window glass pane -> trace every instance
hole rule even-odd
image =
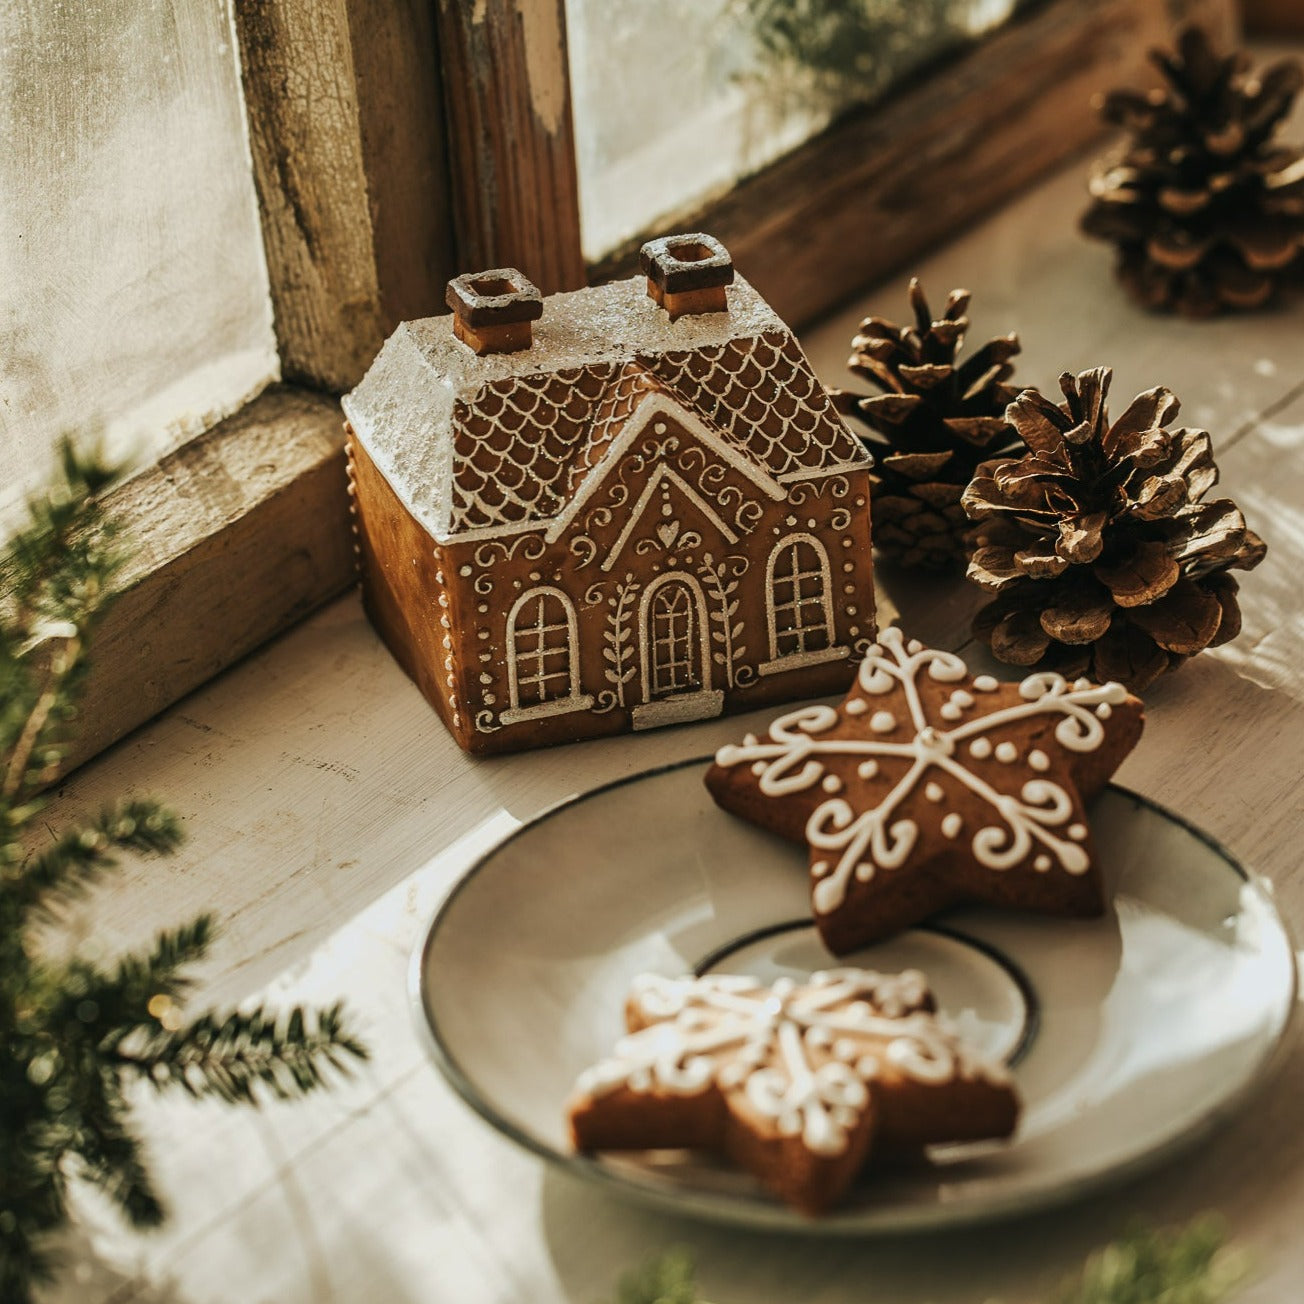
[[[229,8],[213,0],[10,0],[0,8],[0,289],[0,531],[13,524],[24,495],[44,478],[59,434],[99,424],[115,449],[135,448],[146,460],[158,457],[236,408],[277,375],[278,367]]]
[[[566,0],[584,253],[594,261],[637,235],[678,223],[678,217],[810,138],[841,113],[872,101],[925,64],[1006,20],[1020,0]]]

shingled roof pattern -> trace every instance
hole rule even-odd
[[[761,337],[657,355],[642,355],[623,368],[595,366],[492,382],[454,408],[453,532],[530,521],[546,521],[558,514],[646,394],[656,389],[670,394],[775,477],[863,459],[861,446],[843,425],[793,339],[787,332],[768,332]],[[783,418],[767,430],[772,412]]]
[[[588,446],[596,412],[608,393],[610,382],[619,369],[613,364],[598,364],[539,375],[507,378],[486,384],[471,402],[458,401],[454,407],[453,529],[458,531],[514,521],[549,520],[565,506],[572,462]]]
[[[832,465],[864,461],[864,448],[841,421],[819,381],[811,371],[795,339],[784,330],[686,352],[666,353],[651,361],[652,370],[688,406],[729,437],[736,446],[750,453],[775,478]],[[766,429],[772,411],[782,418],[773,434]]]
[[[626,364],[608,384],[604,396],[595,413],[589,436],[571,465],[567,485],[567,496],[573,498],[589,473],[601,460],[608,447],[620,434],[634,410],[646,395],[655,392],[665,392],[665,388],[641,362],[632,361]]]
[[[671,395],[775,477],[867,461],[863,446],[843,425],[787,328],[742,276],[729,289],[729,313],[682,317],[674,323],[648,300],[642,278],[549,297],[531,348],[518,353],[477,357],[454,338],[447,317],[405,323],[391,336],[362,383],[341,401],[358,440],[418,520],[437,538],[551,519],[567,505],[648,393],[657,390]],[[772,411],[784,417],[770,433],[763,427]]]

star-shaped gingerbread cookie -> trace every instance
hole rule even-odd
[[[845,1193],[874,1149],[917,1150],[926,1144],[1006,1137],[1013,1131],[1020,1106],[1007,1069],[968,1047],[945,1017],[937,1014],[923,976],[915,970],[893,975],[849,968],[817,973],[800,985],[784,977],[768,987],[752,977],[724,975],[671,979],[648,974],[636,979],[626,1004],[627,1035],[616,1044],[613,1055],[581,1075],[568,1108],[574,1142],[579,1151],[689,1149],[721,1154],[749,1172],[784,1201],[809,1215],[825,1211]]]
[[[1099,685],[1041,671],[1016,684],[972,674],[958,655],[925,647],[889,627],[863,661],[852,689],[839,707],[804,706],[777,719],[764,736],[721,748],[706,776],[707,787],[722,808],[809,847],[813,913],[822,938],[836,955],[883,938],[955,903],[982,902],[1072,917],[1100,914],[1104,899],[1084,803],[1102,788],[1141,735],[1143,704],[1115,682]]]

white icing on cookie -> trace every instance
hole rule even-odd
[[[977,863],[993,870],[1007,870],[1037,852],[1069,874],[1085,874],[1090,862],[1078,840],[1076,823],[1060,837],[1073,812],[1073,800],[1061,785],[1036,775],[1050,769],[1050,759],[1041,749],[1030,752],[1025,762],[1032,773],[1013,794],[999,792],[963,764],[962,751],[980,760],[993,755],[1013,768],[1018,759],[1018,747],[1007,739],[993,744],[991,733],[1038,715],[1059,715],[1053,736],[1064,749],[1082,754],[1099,748],[1105,736],[1097,707],[1124,702],[1128,694],[1119,683],[1096,685],[1081,679],[1072,686],[1059,674],[1043,672],[1028,676],[1018,687],[1021,704],[992,711],[949,729],[929,722],[919,691],[919,675],[944,683],[967,679],[969,669],[957,655],[933,649],[908,650],[898,629],[887,628],[861,664],[857,684],[863,693],[881,695],[900,685],[910,717],[904,728],[891,716],[895,733],[915,730],[910,741],[890,741],[877,737],[820,739],[839,722],[838,712],[827,706],[804,706],[777,719],[762,742],[721,747],[715,759],[721,767],[765,762],[758,789],[768,797],[806,790],[823,780],[826,757],[856,758],[861,777],[874,777],[868,767],[886,757],[909,762],[905,772],[873,809],[858,813],[843,796],[824,801],[810,814],[805,838],[814,850],[838,853],[836,864],[814,886],[812,896],[817,914],[827,914],[843,905],[851,878],[869,882],[876,870],[899,869],[917,844],[920,830],[913,818],[892,818],[930,770],[937,770],[986,803],[996,820],[975,830],[970,846]],[[972,684],[978,692],[994,692],[997,682],[981,675]],[[870,719],[870,733],[883,733],[877,722],[889,712],[879,711]]]
[[[1000,1085],[1009,1079],[1004,1066],[982,1056],[962,1040],[952,1022],[925,1009],[929,991],[923,975],[913,969],[894,975],[845,967],[816,973],[801,987],[784,977],[767,987],[750,977],[722,975],[673,979],[647,974],[635,979],[629,1002],[650,1025],[619,1040],[612,1055],[581,1075],[576,1090],[595,1099],[619,1089],[687,1096],[701,1094],[714,1084],[727,1092],[742,1091],[748,1106],[785,1136],[800,1136],[805,1147],[817,1156],[842,1153],[869,1102],[869,1086],[889,1068],[917,1082],[932,1084],[979,1078]]]

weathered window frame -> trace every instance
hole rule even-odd
[[[442,311],[445,281],[459,270],[514,264],[547,293],[631,272],[638,241],[592,267],[583,261],[563,0],[241,0],[234,8],[283,381],[222,424],[116,490],[113,507],[140,546],[122,598],[101,635],[74,764],[100,750],[343,589],[353,577],[338,394],[356,382],[385,337],[403,319]],[[1144,55],[1183,19],[1197,19],[1228,41],[1236,37],[1235,0],[1043,0],[987,39],[865,111],[851,115],[700,211],[682,214],[674,226],[712,231],[786,320],[803,325],[997,203],[1100,133],[1090,96],[1103,85],[1149,80]]]
[[[454,259],[435,10],[424,0],[241,0],[233,8],[283,384],[273,386],[231,417],[114,490],[108,507],[123,524],[133,550],[121,598],[98,636],[72,766],[88,758],[347,587],[354,575],[339,394],[357,381],[384,339],[401,320],[438,311]]]
[[[1091,100],[1105,85],[1154,83],[1147,51],[1168,40],[1176,23],[1198,20],[1226,44],[1238,38],[1237,0],[1043,0],[967,50],[925,69],[882,101],[838,120],[818,136],[710,203],[668,219],[679,230],[706,230],[726,244],[735,262],[790,325],[801,327],[1024,187],[1049,167],[1099,138],[1102,127]],[[648,230],[596,264],[586,265],[580,247],[577,176],[567,77],[564,0],[529,0],[530,24],[520,21],[521,0],[482,0],[474,6],[439,0],[446,86],[458,88],[448,102],[458,250],[468,266],[516,265],[547,292],[633,273]]]
[[[1241,0],[1246,31],[1252,36],[1269,37],[1304,37],[1304,14],[1296,0]]]

